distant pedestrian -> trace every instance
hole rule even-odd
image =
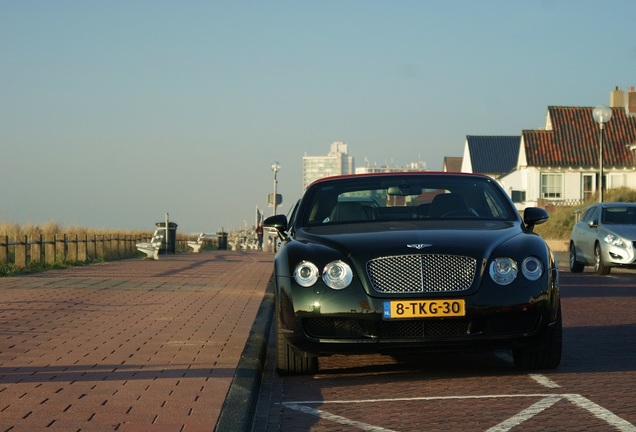
[[[263,226],[262,222],[259,222],[257,228],[256,227],[256,232],[258,243],[258,250],[262,251],[263,249]]]

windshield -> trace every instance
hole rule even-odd
[[[603,209],[602,223],[605,224],[636,225],[636,207],[630,207],[626,206],[624,207],[610,207]]]
[[[422,174],[402,176],[354,176],[317,183],[308,188],[299,210],[302,225],[315,225],[400,220],[475,219],[513,220],[518,217],[508,198],[498,185],[489,179],[469,176],[431,175]]]

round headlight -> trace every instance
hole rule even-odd
[[[312,263],[308,261],[303,261],[297,265],[294,271],[294,278],[296,282],[300,285],[304,287],[308,287],[313,285],[317,281],[319,273],[318,272],[318,268]]]
[[[604,237],[604,241],[609,244],[615,246],[624,248],[627,247],[626,244],[622,238],[617,236],[613,234],[608,234]]]
[[[353,275],[349,265],[342,261],[333,261],[325,266],[322,277],[325,284],[332,289],[344,289],[351,283]]]
[[[522,272],[526,278],[532,281],[538,280],[542,276],[544,268],[542,262],[538,258],[534,257],[528,257],[523,260],[522,266]]]
[[[514,281],[518,273],[517,263],[513,259],[509,258],[497,258],[491,263],[490,268],[490,276],[497,284],[502,285],[508,285]]]

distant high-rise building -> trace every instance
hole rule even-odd
[[[391,164],[379,165],[375,164],[371,165],[365,158],[365,166],[356,168],[355,171],[356,174],[379,173],[398,172],[418,172],[427,171],[426,162],[422,161],[414,162],[404,165]]]
[[[354,158],[348,155],[347,143],[342,142],[332,142],[329,152],[327,156],[303,156],[303,192],[309,184],[318,179],[329,176],[350,174],[354,174]]]

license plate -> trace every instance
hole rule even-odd
[[[436,300],[414,300],[392,301],[385,301],[384,306],[383,319],[422,318],[447,317],[454,317],[465,316],[465,299],[450,300],[444,299],[438,299]]]

